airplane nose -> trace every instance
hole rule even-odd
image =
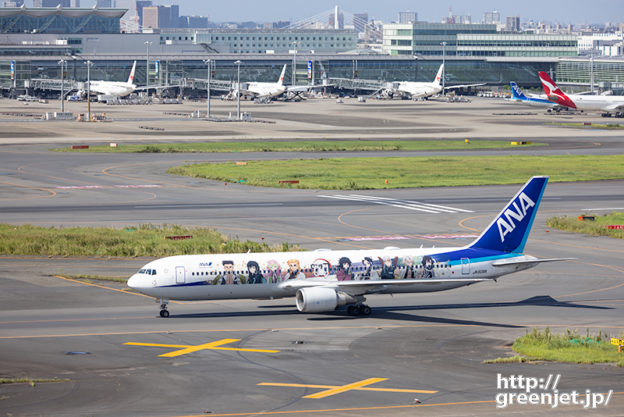
[[[139,290],[144,287],[143,282],[143,277],[141,277],[136,274],[128,278],[127,285],[129,288]]]

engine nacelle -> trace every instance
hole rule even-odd
[[[348,304],[352,304],[358,302],[360,297],[354,297],[342,292],[338,292],[332,288],[312,287],[299,289],[296,294],[296,303],[297,309],[301,312],[315,313],[322,312],[332,311],[336,309],[336,307]]]

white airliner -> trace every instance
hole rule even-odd
[[[133,84],[136,66],[136,60],[134,62],[127,82],[103,81],[90,81],[90,91],[93,92],[104,95],[108,95],[122,97],[126,96],[134,92],[138,88],[134,83]]]
[[[402,81],[390,83],[392,93],[397,92],[400,94],[407,95],[413,99],[420,98],[427,98],[440,93],[443,89],[447,90],[465,87],[468,87],[484,85],[483,83],[477,84],[458,85],[443,87],[441,84],[442,76],[444,68],[444,64],[441,64],[435,78],[434,78],[433,82],[422,82]]]
[[[283,68],[279,78],[277,82],[273,83],[265,82],[249,82],[243,90],[244,94],[251,94],[255,97],[264,98],[276,97],[284,93],[287,89],[283,82],[287,65],[285,64]]]
[[[610,117],[613,111],[616,117],[624,117],[624,96],[610,96],[594,95],[574,94],[566,95],[557,85],[546,72],[543,71],[538,73],[545,93],[549,100],[562,106],[582,111],[602,111],[604,117]]]
[[[345,306],[348,314],[371,314],[371,308],[364,304],[365,296],[371,294],[414,293],[448,290],[484,281],[491,281],[501,276],[533,267],[539,263],[564,259],[539,259],[522,253],[549,177],[532,177],[521,189],[474,242],[462,248],[425,248],[405,249],[391,248],[366,250],[253,253],[191,255],[166,257],[148,263],[129,279],[127,285],[144,294],[160,299],[161,304],[160,317],[169,317],[168,300],[267,299],[295,296],[297,309],[302,312],[329,312]]]

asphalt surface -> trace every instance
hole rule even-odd
[[[483,360],[512,355],[510,342],[534,327],[610,333],[612,337],[624,333],[624,242],[615,239],[589,237],[547,229],[545,219],[551,216],[624,211],[624,181],[549,184],[527,245],[527,253],[543,258],[572,257],[576,260],[546,264],[498,280],[443,293],[369,297],[367,302],[374,310],[370,318],[353,318],[340,313],[303,314],[296,312],[293,300],[247,300],[171,303],[169,319],[157,318],[158,306],[152,299],[127,292],[121,284],[109,282],[85,283],[66,279],[79,274],[129,276],[150,259],[0,257],[0,377],[61,378],[61,383],[0,384],[0,415],[27,416],[105,416],[272,415],[374,416],[453,415],[584,415],[590,412],[577,405],[557,406],[518,405],[497,409],[497,376],[521,375],[540,378],[559,375],[558,392],[614,392],[608,405],[593,410],[594,415],[624,415],[624,376],[622,369],[611,365],[579,365],[550,363],[482,364]],[[189,161],[238,160],[241,154],[69,154],[48,152],[49,143],[8,143],[0,148],[0,214],[3,222],[14,224],[127,226],[146,223],[208,226],[232,236],[271,243],[290,242],[308,249],[324,248],[341,249],[463,245],[480,231],[515,193],[520,185],[363,191],[275,190],[165,175],[167,167]],[[585,132],[567,129],[568,137],[543,125],[539,114],[529,130],[542,132],[550,147],[519,150],[528,153],[622,153],[617,136],[610,131],[598,140]],[[427,103],[392,102],[375,107],[376,117],[392,119],[416,106],[425,111]],[[461,103],[434,103],[440,114],[430,124],[449,124],[448,113],[457,113]],[[445,207],[432,213],[404,208],[406,200]],[[244,159],[301,158],[301,154],[244,154]],[[497,110],[490,104],[471,109],[485,119]],[[509,125],[501,124],[501,139],[519,116],[509,116]],[[278,103],[274,109],[300,112],[302,108]],[[186,348],[194,351],[172,357],[158,356]],[[214,349],[220,347],[280,351],[262,352]],[[378,204],[369,197],[389,197],[391,204]],[[469,154],[496,154],[500,151],[474,151]]]

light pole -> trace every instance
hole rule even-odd
[[[234,62],[237,66],[237,120],[241,121],[240,102],[240,97],[241,93],[240,84],[240,66],[241,62],[242,61],[238,60]]]
[[[292,42],[294,50],[292,68],[292,76],[291,85],[295,86],[296,84],[296,64],[297,46],[298,42],[296,41]]]
[[[91,121],[90,97],[90,68],[92,64],[92,61],[88,60],[86,61],[87,67],[87,94],[88,112],[88,116],[87,121]]]
[[[144,43],[146,46],[146,91],[149,98],[149,48],[152,43],[151,41],[145,41]]]
[[[446,71],[445,64],[445,48],[447,44],[446,40],[445,42],[444,40],[441,44],[443,48],[443,59],[442,66],[443,64],[442,77],[442,94],[445,95],[445,69]]]
[[[210,98],[211,100],[210,93],[211,71],[211,60],[209,59],[204,59],[203,62],[208,65],[207,66],[207,119],[210,119]]]
[[[61,112],[64,112],[64,68],[66,60],[62,59],[58,62],[60,64],[61,68]]]

